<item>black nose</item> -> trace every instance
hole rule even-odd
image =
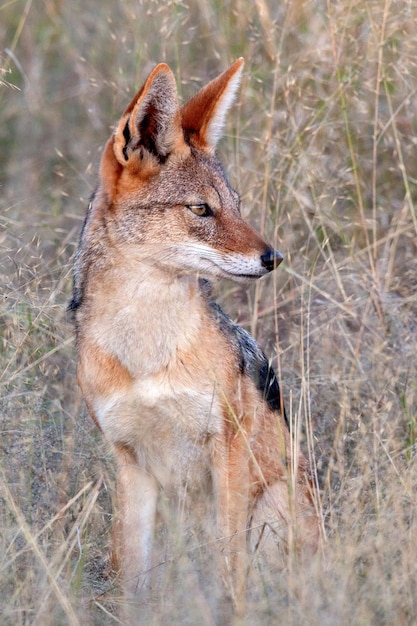
[[[269,271],[273,270],[282,262],[283,258],[281,254],[277,251],[269,247],[266,252],[261,256],[261,261],[263,266]]]

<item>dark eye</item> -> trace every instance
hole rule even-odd
[[[189,205],[186,207],[190,210],[196,215],[200,217],[206,217],[214,215],[210,207],[205,203],[200,203],[202,204],[197,204]]]

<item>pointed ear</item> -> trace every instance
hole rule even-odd
[[[217,143],[221,136],[225,122],[226,114],[232,103],[239,85],[244,63],[244,59],[240,58],[227,70],[203,88],[185,104],[180,109],[184,134],[191,143],[199,148],[209,152],[213,152]]]
[[[176,83],[173,75],[167,64],[159,64],[151,73],[143,86],[136,95],[122,117],[114,134],[113,150],[117,160],[123,167],[131,161],[136,161],[150,155],[156,158],[159,163],[163,163],[179,142],[183,142],[183,134],[181,128]]]

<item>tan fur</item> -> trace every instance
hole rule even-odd
[[[233,99],[243,64],[241,58],[179,110],[174,77],[165,64],[157,66],[126,110],[103,153],[99,185],[90,206],[75,264],[73,309],[75,313],[79,357],[78,379],[91,415],[112,446],[118,467],[118,558],[126,597],[132,598],[150,583],[153,536],[158,495],[163,490],[169,497],[183,493],[192,501],[193,495],[211,488],[220,548],[220,569],[226,588],[238,606],[244,595],[246,536],[251,522],[254,526],[252,545],[264,543],[266,526],[278,544],[293,543],[312,553],[316,547],[319,528],[308,464],[301,452],[295,465],[288,428],[282,413],[263,398],[266,361],[251,338],[240,331],[215,307],[199,277],[227,277],[237,280],[255,280],[270,271],[281,259],[240,215],[238,195],[229,186],[213,153],[227,110]]]

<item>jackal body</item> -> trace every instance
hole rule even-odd
[[[255,280],[273,270],[282,258],[241,218],[239,197],[229,184],[213,152],[239,81],[243,63],[239,60],[179,109],[174,76],[164,63],[155,68],[122,117],[102,156],[99,186],[92,199],[82,233],[74,270],[74,297],[71,307],[75,312],[78,353],[78,379],[90,413],[113,448],[118,466],[118,494],[120,513],[119,563],[127,595],[136,593],[140,578],[152,566],[152,543],[159,490],[191,499],[193,492],[211,491],[218,536],[224,539],[221,573],[235,599],[244,587],[245,532],[251,521],[259,526],[267,522],[285,542],[294,515],[300,541],[314,547],[318,530],[307,461],[300,452],[292,478],[289,469],[294,463],[277,380],[254,339],[233,323],[212,300],[206,278],[231,278],[238,281]]]

